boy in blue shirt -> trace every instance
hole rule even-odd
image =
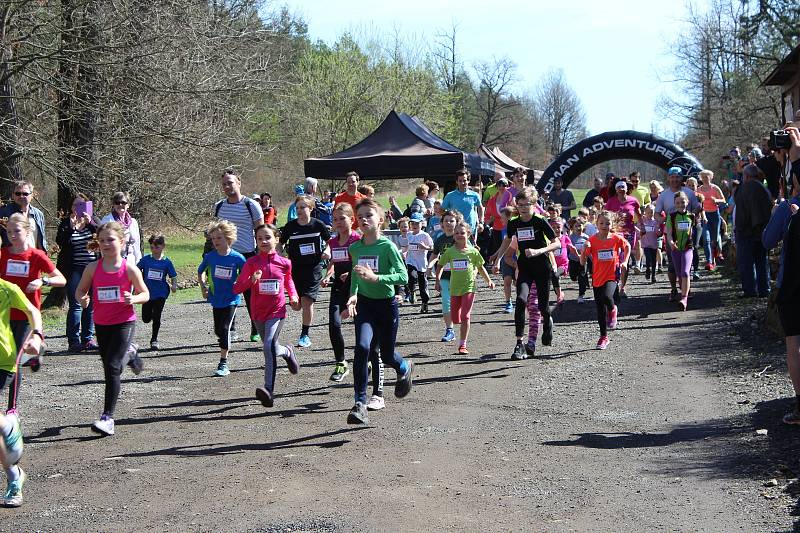
[[[161,317],[166,300],[171,292],[175,293],[177,289],[177,274],[171,260],[164,255],[165,243],[165,237],[160,234],[150,235],[148,240],[151,250],[151,254],[145,255],[137,265],[142,272],[144,281],[150,292],[150,300],[142,305],[142,319],[144,323],[153,323],[150,345],[152,351],[159,351],[158,336],[161,324]],[[166,280],[169,276],[171,283]]]

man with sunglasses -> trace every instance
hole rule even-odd
[[[31,230],[30,235],[31,245],[39,249],[46,251],[47,247],[47,242],[45,228],[44,213],[32,205],[34,187],[29,181],[18,181],[14,183],[12,202],[8,203],[0,208],[0,236],[2,239],[2,246],[6,247],[10,245],[6,232],[5,223],[10,216],[15,213],[20,213],[31,219]]]

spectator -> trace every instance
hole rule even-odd
[[[651,180],[649,183],[650,201],[647,203],[655,203],[657,200],[661,192],[664,190],[663,187],[658,180]]]
[[[425,184],[428,186],[428,194],[425,200],[425,204],[428,211],[428,216],[433,216],[434,212],[434,205],[437,200],[436,196],[439,192],[440,188],[438,183],[434,181],[430,180]]]
[[[641,175],[639,171],[634,171],[628,176],[629,187],[628,194],[637,200],[642,208],[647,204],[650,203],[650,191],[648,187],[646,187],[640,183]]]
[[[265,191],[260,197],[260,202],[264,219],[265,224],[275,224],[277,216],[277,209],[272,205],[271,198],[271,194]]]
[[[562,209],[561,216],[565,221],[571,219],[571,210],[577,208],[576,203],[572,192],[563,188],[563,180],[560,178],[556,178],[553,183],[554,187],[549,194],[549,200],[555,203],[560,204]]]
[[[355,214],[356,211],[356,203],[365,197],[358,189],[360,179],[358,173],[351,171],[345,175],[345,190],[337,195],[334,200],[334,204],[346,203],[350,204]],[[353,224],[353,230],[358,227],[357,217],[354,217]]]
[[[479,195],[468,187],[469,183],[469,174],[466,170],[462,170],[456,173],[456,181],[457,189],[449,192],[443,199],[442,206],[443,210],[454,210],[461,213],[464,218],[464,222],[470,226],[473,237],[482,231],[482,223],[484,209]]]
[[[121,251],[122,258],[130,257],[134,260],[134,264],[138,264],[142,257],[141,246],[141,236],[138,221],[130,215],[128,210],[130,203],[128,195],[123,192],[116,192],[112,198],[112,212],[100,220],[100,225],[113,221],[117,222],[122,225],[125,233],[125,242]]]
[[[501,216],[501,211],[507,206],[512,205],[512,198],[509,190],[510,184],[506,178],[501,178],[495,184],[497,189],[496,193],[485,202],[485,213],[484,218],[485,222],[491,226],[491,243],[489,247],[489,255],[494,255],[500,247],[503,237],[502,233],[505,228],[505,223]]]
[[[742,169],[745,180],[739,187],[735,195],[736,211],[734,225],[738,268],[743,292],[742,297],[767,297],[770,290],[767,252],[761,241],[762,234],[770,218],[770,212],[773,204],[769,192],[763,183],[765,174],[755,165],[748,164]]]
[[[512,184],[509,190],[513,198],[521,191],[526,187],[527,171],[521,167],[517,167],[514,171],[512,175]]]
[[[781,176],[785,163],[786,151],[784,150],[774,152],[769,148],[768,143],[764,143],[763,148],[763,156],[755,161],[756,166],[764,173],[767,187],[773,199],[779,199],[783,198],[783,193],[781,185]]]
[[[15,213],[20,213],[31,219],[31,230],[30,234],[31,246],[47,252],[47,244],[44,215],[41,210],[31,205],[34,195],[34,188],[31,182],[25,181],[17,181],[14,183],[13,198],[12,202],[0,207],[0,218],[6,219]],[[2,239],[2,247],[6,247],[10,245],[4,225],[0,225],[0,236]]]
[[[601,188],[600,195],[604,202],[607,202],[609,198],[615,195],[616,193],[614,189],[617,179],[613,172],[608,172],[605,176],[605,187]]]
[[[497,182],[505,177],[503,172],[499,170],[495,170],[493,177],[493,182],[487,186],[482,195],[482,201],[485,205],[491,197],[492,198],[497,192],[498,190]]]
[[[327,206],[324,202],[318,195],[318,180],[312,177],[307,177],[305,181],[305,194],[313,199],[315,206],[311,214],[312,218],[315,218],[319,220],[329,227],[332,225],[332,207]]]
[[[293,220],[297,219],[296,202],[297,201],[293,201],[287,210],[287,222]],[[294,190],[295,196],[295,200],[297,197],[305,194],[305,187],[302,185],[295,185]]]
[[[587,208],[592,207],[593,203],[595,197],[599,196],[603,188],[604,182],[602,178],[594,178],[593,183],[593,189],[589,190],[583,200],[582,205]]]

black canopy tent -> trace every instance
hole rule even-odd
[[[474,176],[493,176],[495,167],[494,161],[476,154],[465,153],[435,134],[417,118],[392,110],[374,132],[355,145],[340,152],[322,157],[305,159],[304,164],[305,175],[317,178],[343,178],[347,172],[354,171],[363,177],[370,179],[415,178],[429,178],[445,182],[453,179],[457,171],[466,168]]]

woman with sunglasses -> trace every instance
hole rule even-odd
[[[31,205],[34,195],[34,187],[29,181],[18,181],[14,183],[14,190],[12,198],[12,202],[0,207],[0,235],[2,238],[2,246],[5,247],[11,245],[6,233],[5,223],[10,216],[15,213],[20,213],[31,221],[31,231],[29,235],[30,246],[45,251],[47,250],[47,241],[45,231],[45,224],[44,215],[42,211]]]
[[[122,251],[122,258],[133,257],[137,264],[142,259],[141,244],[141,237],[138,223],[136,219],[132,217],[128,210],[130,204],[128,195],[123,192],[116,192],[112,198],[112,212],[99,221],[102,224],[113,221],[117,222],[122,225],[125,232],[125,241]]]

